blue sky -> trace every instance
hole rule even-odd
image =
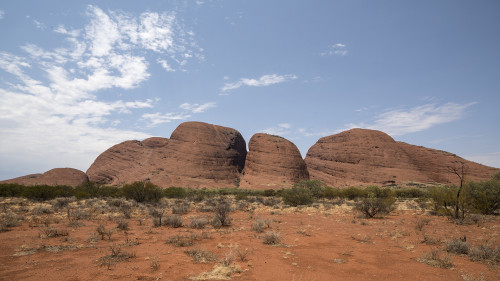
[[[265,132],[282,136],[294,142],[304,156],[318,138],[356,127],[382,130],[397,140],[451,152],[471,160],[500,168],[500,136],[498,106],[500,102],[500,16],[500,1],[208,1],[8,1],[0,2],[0,146],[0,180],[45,171],[57,167],[73,167],[85,171],[101,152],[121,141],[155,136],[168,137],[179,124],[186,121],[200,121],[234,128],[240,131],[248,142],[253,133]]]

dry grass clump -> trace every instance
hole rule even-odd
[[[245,248],[244,250],[239,247],[236,247],[235,250],[235,256],[242,262],[244,262],[248,260],[247,255],[248,257],[249,252],[248,248]]]
[[[281,234],[277,232],[271,231],[265,232],[262,238],[264,244],[269,245],[277,245],[281,243]]]
[[[424,226],[429,224],[430,223],[430,219],[428,218],[417,218],[416,224],[415,228],[420,231],[422,231],[422,230]]]
[[[468,253],[469,255],[470,247],[467,242],[461,239],[454,239],[449,241],[448,241],[445,243],[446,251],[450,253],[467,255]]]
[[[271,222],[269,219],[264,220],[262,219],[258,219],[254,221],[251,228],[252,230],[258,233],[263,233],[265,228],[270,228]]]
[[[188,203],[181,201],[180,202],[176,202],[176,205],[172,207],[172,213],[175,214],[180,215],[187,214],[189,211],[189,203]]]
[[[231,225],[231,223],[232,219],[228,216],[231,211],[231,207],[229,203],[224,201],[221,201],[216,205],[215,210],[215,214],[211,223],[214,228],[218,228],[225,227]]]
[[[171,244],[177,247],[186,247],[191,246],[194,244],[194,240],[195,240],[193,236],[188,236],[178,235],[174,235],[176,236],[172,236],[167,239],[166,244]]]
[[[116,265],[118,262],[127,260],[131,258],[135,258],[136,256],[135,252],[128,252],[122,251],[121,247],[115,244],[110,246],[110,251],[112,252],[108,255],[101,257],[97,260],[97,263],[101,266],[106,266],[108,270],[112,267],[110,266]]]
[[[480,245],[476,247],[472,247],[469,252],[469,256],[471,260],[476,261],[485,261],[500,262],[500,246],[499,244],[496,248],[490,245],[484,244],[486,245]]]
[[[205,263],[217,261],[217,257],[215,253],[198,248],[194,249],[186,250],[184,253],[193,258],[193,262],[198,263]]]
[[[39,231],[41,232],[40,237],[52,238],[56,237],[67,236],[69,235],[69,233],[67,229],[62,229],[51,227],[46,227],[48,228],[43,228]]]
[[[97,234],[101,236],[101,240],[104,240],[105,237],[108,237],[108,240],[111,240],[111,237],[113,233],[113,230],[111,229],[105,228],[105,226],[101,224],[96,228],[96,230]]]
[[[7,212],[0,215],[0,232],[4,232],[8,231],[13,227],[20,225],[21,221],[24,220],[23,216],[15,214],[16,213],[11,212]]]
[[[193,228],[197,229],[201,229],[205,228],[206,225],[209,224],[209,220],[207,218],[203,217],[193,217],[191,218],[190,227]]]
[[[151,259],[150,264],[150,269],[154,272],[159,270],[160,266],[160,265],[159,261],[157,257],[153,257],[155,258]]]
[[[431,251],[426,253],[421,257],[417,259],[419,261],[435,267],[448,269],[453,267],[454,265],[449,256],[447,255],[442,256],[440,250],[436,249],[432,249]]]
[[[119,219],[117,222],[117,228],[121,230],[125,230],[123,231],[129,230],[129,225],[128,221],[127,221],[123,219]]]
[[[177,228],[182,227],[183,223],[182,221],[182,217],[179,215],[168,215],[165,220],[165,225],[166,225],[173,228]]]

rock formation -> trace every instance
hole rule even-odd
[[[246,188],[255,188],[264,189],[289,187],[294,183],[305,179],[309,179],[309,174],[305,163],[297,147],[291,142],[281,137],[262,133],[253,135],[249,142],[249,151],[246,158],[244,174],[241,180],[241,187]]]
[[[230,128],[199,122],[187,122],[179,125],[171,135],[171,139],[159,138],[150,138],[143,141],[127,141],[112,147],[100,155],[87,171],[90,180],[98,183],[115,184],[120,184],[143,180],[148,180],[163,187],[175,186],[192,187],[225,187],[236,186],[240,173],[244,166],[246,155],[246,143],[239,132]]]
[[[492,174],[500,170],[469,161],[447,152],[427,148],[394,141],[390,136],[380,131],[364,129],[352,129],[341,133],[321,138],[309,150],[305,159],[311,178],[320,180],[329,185],[336,186],[365,184],[378,184],[401,183],[411,181],[425,183],[456,183],[458,178],[450,169],[465,164],[467,180],[485,180],[490,178]]]
[[[79,170],[71,168],[56,168],[48,171],[42,174],[33,174],[20,177],[8,180],[0,181],[0,183],[14,183],[24,185],[66,185],[75,187],[89,181],[87,175],[83,172]]]

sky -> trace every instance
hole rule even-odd
[[[500,35],[500,1],[471,1],[370,1],[210,0],[186,1],[32,1],[4,0],[0,5],[0,180],[41,172],[58,167],[71,167],[86,171],[98,155],[113,145],[132,139],[142,140],[151,136],[168,137],[181,122],[199,121],[238,129],[248,143],[253,134],[261,132],[282,136],[296,144],[304,157],[309,149],[319,138],[357,127],[380,130],[392,136],[395,140],[450,152],[470,160],[500,168]]]

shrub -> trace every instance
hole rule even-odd
[[[191,228],[202,229],[210,222],[205,218],[203,217],[194,217],[192,218],[191,219],[190,226]]]
[[[342,193],[343,197],[349,199],[349,200],[353,200],[357,198],[362,198],[367,197],[368,193],[364,190],[360,188],[356,187],[350,187],[348,188],[343,190]]]
[[[177,205],[173,206],[172,209],[172,213],[174,214],[178,214],[180,215],[185,214],[189,212],[189,204],[184,203],[180,202],[177,202]]]
[[[364,214],[367,218],[371,218],[378,214],[382,214],[382,215],[390,213],[394,208],[395,199],[393,197],[383,198],[376,198],[372,192],[368,197],[363,199],[355,205],[355,209],[359,211]]]
[[[125,197],[129,199],[133,199],[138,202],[157,202],[162,198],[163,194],[162,189],[157,186],[148,181],[149,182],[135,182],[131,184],[127,184],[122,187],[122,192]]]
[[[426,194],[425,190],[420,189],[416,188],[402,188],[400,189],[395,189],[394,192],[396,197],[401,198],[423,198],[427,195]]]
[[[265,233],[262,238],[264,244],[271,245],[275,245],[280,244],[281,240],[281,236],[280,233],[271,231],[269,231]]]
[[[276,195],[276,191],[272,189],[266,189],[265,191],[264,189],[263,195],[267,197],[275,196]]]
[[[470,247],[467,242],[462,240],[463,239],[455,239],[448,241],[445,243],[446,251],[450,253],[467,255],[468,254],[469,254]]]
[[[500,262],[500,245],[495,248],[490,245],[479,245],[479,246],[471,248],[469,254],[470,259],[474,261],[480,261],[487,260],[495,262]]]
[[[167,239],[166,244],[171,244],[177,247],[186,247],[190,246],[194,244],[194,240],[193,237],[189,236],[174,235],[176,236],[172,236]]]
[[[323,189],[322,197],[330,199],[342,197],[342,192],[339,188],[335,188],[331,187],[328,186]]]
[[[53,199],[57,197],[71,197],[74,192],[73,188],[70,186],[60,186],[38,185],[31,186],[26,186],[23,191],[22,196],[29,199],[43,201]]]
[[[483,214],[487,215],[491,214],[495,214],[500,208],[500,180],[496,180],[492,179],[492,180],[476,183],[472,182],[468,183],[468,189],[471,202],[470,203],[473,211]]]
[[[299,187],[291,187],[293,188],[283,190],[282,195],[282,196],[284,203],[291,206],[306,205],[310,204],[314,202],[313,195],[313,194],[309,188]]]
[[[216,205],[215,210],[215,214],[212,221],[212,225],[214,228],[218,228],[228,226],[231,224],[231,219],[229,216],[230,211],[231,213],[231,208],[228,202],[221,201]]]
[[[168,227],[177,228],[182,227],[183,223],[182,222],[182,217],[179,215],[168,215],[165,220],[165,225],[170,226]]]
[[[168,187],[170,188],[166,188],[163,192],[166,198],[186,198],[188,195],[188,193],[186,189],[181,187]]]
[[[123,231],[129,230],[129,223],[125,220],[121,219],[117,221],[117,228],[121,230],[125,230]]]
[[[441,257],[441,253],[442,252],[437,249],[432,249],[430,252],[426,253],[421,257],[417,259],[418,261],[423,262],[429,265],[440,268],[446,268],[448,269],[453,267],[454,265],[448,255],[442,256]]]
[[[322,182],[318,180],[303,180],[294,184],[293,187],[298,188],[308,189],[313,197],[318,198],[322,197],[323,193],[324,186]]]
[[[424,226],[429,224],[430,223],[430,219],[426,218],[417,218],[416,223],[416,229],[420,231],[422,231],[422,230]]]
[[[217,256],[213,253],[212,252],[201,249],[189,249],[191,250],[186,250],[184,253],[193,258],[193,262],[198,263],[206,263],[210,262],[217,261]]]

